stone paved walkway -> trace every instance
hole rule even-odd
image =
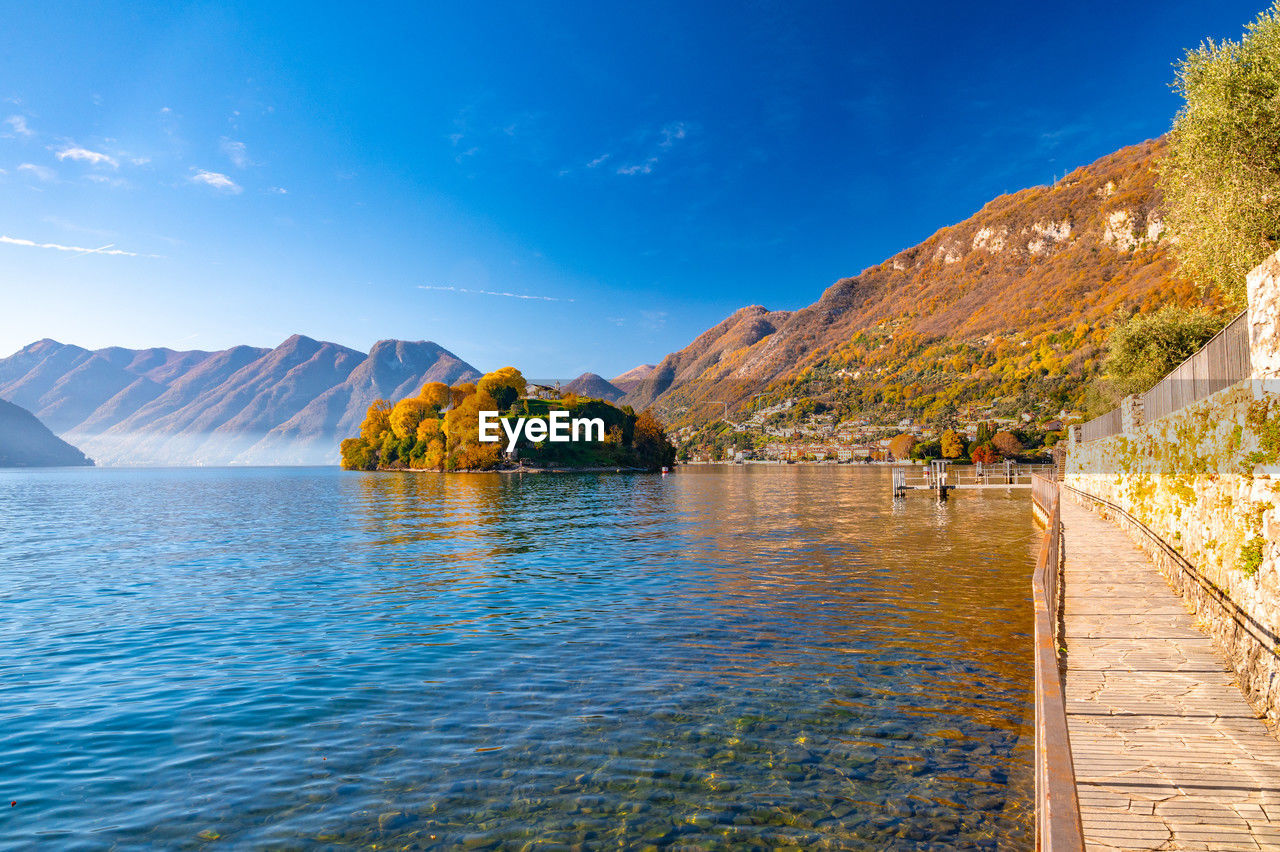
[[[1271,737],[1244,700],[1210,639],[1196,628],[1190,615],[1147,557],[1119,527],[1075,503],[1064,493],[1062,512],[1066,558],[1064,596],[1067,657],[1066,698],[1070,736],[1087,847],[1098,850],[1280,850],[1280,742]]]

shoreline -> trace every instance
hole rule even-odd
[[[388,473],[421,473],[425,474],[478,473],[494,474],[559,473],[661,473],[643,468],[615,466],[537,468],[519,466],[517,467],[504,467],[485,470],[463,469],[449,471],[430,468],[391,468],[379,467],[367,472]]]

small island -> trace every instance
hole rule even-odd
[[[542,385],[529,384],[517,368],[505,367],[482,376],[477,382],[449,386],[439,381],[425,384],[418,395],[394,402],[380,399],[371,403],[358,435],[341,443],[341,466],[348,470],[502,471],[507,470],[611,470],[654,471],[674,465],[675,449],[660,422],[648,410],[637,415],[632,408]],[[588,431],[579,441],[531,440],[523,434],[511,444],[507,437],[521,418],[550,418],[554,412],[565,412],[569,418],[603,421],[603,430]],[[497,411],[497,420],[507,422],[482,441],[481,414]]]

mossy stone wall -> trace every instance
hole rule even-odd
[[[1128,433],[1072,446],[1068,452],[1065,483],[1081,491],[1112,502],[1135,517],[1194,567],[1190,571],[1174,556],[1131,529],[1173,588],[1193,606],[1200,625],[1221,645],[1251,702],[1274,722],[1280,720],[1280,540],[1280,383],[1246,381]],[[1105,507],[1090,504],[1107,515]],[[1122,526],[1133,527],[1117,516]]]

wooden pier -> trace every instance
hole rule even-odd
[[[954,465],[945,460],[934,460],[925,465],[897,466],[892,469],[892,490],[895,497],[902,496],[911,491],[932,491],[941,499],[945,499],[948,493],[955,490],[1031,488],[1033,474],[1038,474],[1053,476],[1053,464],[1037,465],[1021,464],[1009,461],[992,464]]]

